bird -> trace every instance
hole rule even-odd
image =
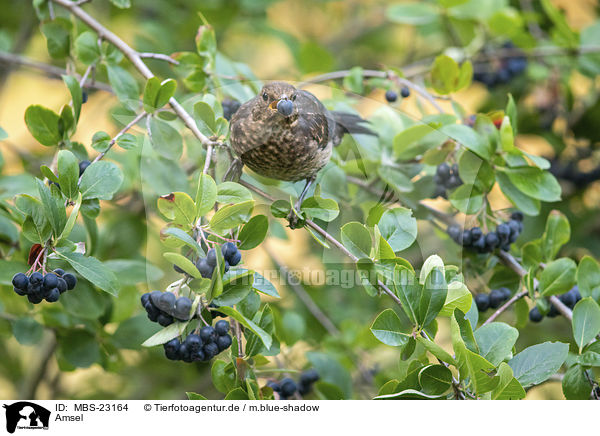
[[[298,89],[288,82],[274,81],[264,85],[258,95],[241,105],[233,115],[230,122],[230,145],[242,163],[261,176],[284,181],[297,182],[305,179],[305,185],[288,218],[291,228],[295,227],[302,202],[318,173],[330,160],[333,148],[341,143],[344,134],[356,134],[377,135],[366,125],[367,121],[358,115],[346,112],[329,111],[316,96],[306,90]]]

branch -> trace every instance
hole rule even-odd
[[[162,60],[175,65],[179,65],[179,62],[168,55],[164,54],[156,53],[144,52],[142,52],[138,55],[142,58],[147,58],[151,59]]]
[[[139,53],[131,47],[120,38],[75,4],[68,0],[50,0],[68,10],[97,33],[100,38],[107,41],[112,44],[128,58],[146,80],[155,76],[142,59]],[[203,145],[208,146],[214,143],[199,130],[194,120],[191,116],[180,104],[176,99],[172,97],[169,102],[173,110]]]
[[[9,53],[0,51],[0,62],[7,64],[14,64],[42,71],[53,77],[60,78],[64,75],[69,75],[70,73],[66,70],[52,65],[39,62],[17,54]],[[86,80],[81,87],[83,87],[105,91],[110,93],[114,93],[110,85],[100,82],[95,82],[86,78]],[[73,72],[72,75],[82,82],[83,76]]]
[[[94,163],[102,159],[108,152],[121,136],[123,135],[136,124],[144,118],[149,115],[147,112],[143,111],[139,114],[129,123],[111,139],[106,150],[100,153],[92,162]]]

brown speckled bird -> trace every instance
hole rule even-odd
[[[340,143],[345,133],[353,133],[374,135],[373,131],[360,124],[367,122],[357,115],[349,113],[330,111],[310,92],[297,89],[292,85],[284,82],[272,82],[265,85],[257,96],[243,104],[232,117],[230,125],[230,134],[231,146],[243,163],[260,175],[275,179],[293,182],[303,180],[307,182],[294,208],[298,211],[302,201],[318,172],[328,163],[332,153],[332,148]],[[292,211],[290,218],[296,215]]]

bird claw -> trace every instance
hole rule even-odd
[[[305,221],[303,217],[301,216],[299,212],[296,211],[296,207],[295,207],[290,210],[290,211],[287,217],[288,222],[291,229],[295,229],[299,228],[303,226]]]

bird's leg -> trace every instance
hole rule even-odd
[[[230,166],[223,177],[223,181],[231,181],[238,182],[241,177],[242,173],[243,165],[242,161],[238,158],[236,158],[231,162]]]
[[[298,223],[298,215],[305,197],[314,181],[317,179],[315,174],[306,180],[306,183],[298,199],[295,203],[293,207],[288,216],[288,220],[290,225],[290,228],[294,229]]]

